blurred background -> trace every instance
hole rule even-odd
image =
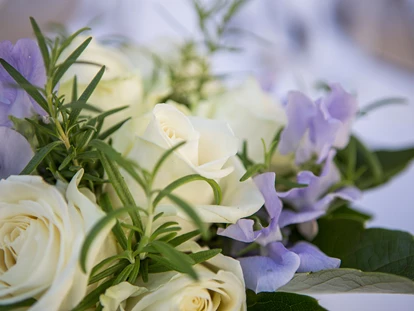
[[[315,94],[315,86],[318,81],[339,82],[348,90],[357,94],[361,108],[381,98],[406,98],[406,104],[392,105],[380,108],[357,120],[353,131],[372,148],[399,148],[414,145],[414,0],[378,0],[374,1],[344,0],[251,0],[231,21],[231,27],[242,33],[231,42],[242,49],[236,53],[221,53],[215,56],[213,63],[215,72],[242,77],[253,73],[278,96],[284,96],[289,89],[298,89],[311,95]],[[160,38],[175,40],[200,36],[196,29],[197,20],[189,0],[0,0],[0,40],[15,40],[32,35],[28,17],[33,15],[43,28],[52,23],[61,23],[71,31],[86,26],[92,27],[92,34],[97,36],[124,35],[139,44],[150,45]],[[414,162],[409,169],[386,185],[367,192],[357,206],[375,216],[368,226],[402,230],[414,233]],[[414,297],[398,295],[370,295],[342,294],[317,297],[322,305],[331,310],[413,310]]]

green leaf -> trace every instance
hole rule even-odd
[[[358,220],[347,218],[335,218],[331,219],[327,218],[319,219],[319,233],[313,242],[317,246],[325,253],[329,256],[340,258],[342,262],[340,267],[359,269],[368,272],[382,272],[394,274],[414,279],[414,240],[412,235],[406,232],[381,229],[365,229],[362,222]]]
[[[321,311],[326,310],[319,305],[316,299],[311,297],[292,293],[276,292],[264,292],[257,294],[250,290],[247,290],[247,310],[250,311],[283,311],[287,310],[292,311]]]
[[[114,235],[121,247],[125,250],[127,247],[127,239],[123,230],[118,220],[117,220],[115,225],[112,230],[112,231]],[[103,210],[107,213],[109,213],[113,211],[112,205],[108,193],[103,193],[105,194],[102,194],[99,200],[99,204]]]
[[[135,171],[132,163],[123,158],[122,155],[109,145],[101,140],[95,139],[89,143],[89,146],[92,146],[96,148],[103,154],[111,160],[115,161],[119,165],[129,173],[138,183],[145,191],[146,185],[140,176]],[[108,167],[111,171],[111,174],[113,174],[113,178],[116,178],[116,182],[123,187],[123,192],[125,195],[124,197],[126,198],[125,203],[122,198],[121,201],[126,205],[134,205],[135,203],[132,196],[129,191],[119,171],[113,163],[109,163]],[[116,192],[118,192],[115,187]]]
[[[200,232],[199,230],[195,230],[181,235],[173,239],[169,242],[169,244],[175,247],[180,245],[194,237],[195,237],[200,234]]]
[[[329,218],[343,218],[341,219],[348,218],[358,220],[364,223],[365,222],[371,219],[372,219],[372,215],[370,214],[365,213],[350,207],[346,204],[343,204],[337,208],[326,217]]]
[[[222,192],[220,187],[218,183],[212,179],[209,179],[197,174],[188,175],[178,179],[171,183],[166,187],[158,193],[157,197],[153,200],[153,206],[156,207],[163,198],[172,192],[179,187],[193,181],[204,181],[208,183],[211,187],[213,191],[216,203],[218,206],[221,202],[222,198]]]
[[[59,51],[57,56],[59,57],[62,52],[70,45],[75,38],[83,32],[90,30],[91,30],[90,28],[86,27],[84,28],[82,28],[77,31],[70,36],[64,41],[62,43],[59,48]]]
[[[93,284],[105,278],[114,275],[112,274],[116,274],[124,269],[129,263],[129,262],[124,260],[120,262],[107,268],[100,272],[101,273],[94,274],[90,277],[88,285],[89,284]]]
[[[44,63],[45,69],[46,67],[46,71],[48,74],[50,67],[50,58],[48,48],[46,43],[45,38],[40,29],[37,23],[33,17],[30,17],[30,19],[31,25],[37,40],[39,48],[41,52]]]
[[[212,250],[207,250],[188,254],[189,257],[194,260],[194,265],[197,264],[204,262],[214,257],[218,254],[221,253],[221,249],[210,249]],[[166,272],[171,270],[173,269],[168,267],[170,266],[166,266],[159,262],[158,262],[150,266],[149,267],[149,273],[159,273]]]
[[[179,207],[190,217],[200,230],[202,236],[206,239],[208,239],[210,234],[205,223],[203,222],[199,216],[195,211],[194,208],[184,201],[178,197],[170,193],[171,194],[167,194],[167,197],[174,203]]]
[[[61,110],[64,109],[83,109],[99,113],[103,111],[102,110],[95,106],[90,104],[88,104],[85,102],[77,101],[62,105],[60,108]]]
[[[32,298],[30,298],[11,304],[4,305],[0,305],[0,311],[8,311],[17,309],[21,310],[21,308],[25,307],[29,307],[35,303],[36,303],[36,299]]]
[[[100,285],[95,289],[88,294],[75,308],[70,311],[83,311],[95,306],[95,305],[99,300],[100,295],[104,293],[108,288],[112,286],[113,280],[114,279],[109,279]]]
[[[349,269],[331,269],[313,273],[297,273],[289,283],[278,289],[278,291],[291,292],[306,294],[350,293],[377,293],[414,294],[414,282],[407,278],[391,274],[375,272],[363,272],[359,270]]]
[[[4,59],[0,58],[0,62],[3,66],[4,68],[16,82],[19,86],[25,90],[28,94],[30,96],[46,111],[48,111],[48,105],[46,100],[41,94],[41,93],[32,86],[29,81],[28,81],[12,66],[6,61]]]
[[[57,67],[57,69],[53,77],[52,88],[54,88],[66,72],[75,62],[92,40],[92,37],[89,37],[67,57],[65,61]]]
[[[240,182],[242,182],[246,180],[256,174],[263,170],[266,170],[267,168],[268,167],[264,164],[260,163],[259,164],[255,164],[249,167],[244,175],[240,178]]]
[[[28,175],[32,173],[36,168],[50,152],[58,146],[62,144],[62,141],[56,141],[51,143],[50,143],[39,150],[29,162],[20,174],[21,175]]]
[[[352,137],[349,144],[345,149],[338,151],[335,161],[345,179],[350,182],[352,182],[359,188],[363,190],[373,188],[383,184],[387,182],[405,169],[414,158],[414,148],[409,148],[397,150],[385,150],[369,151],[357,138]]]
[[[86,273],[86,264],[88,252],[96,237],[100,232],[109,226],[113,227],[115,224],[115,219],[124,213],[132,211],[135,208],[131,207],[125,207],[113,211],[109,213],[95,224],[91,230],[88,234],[82,246],[80,257],[80,264],[83,272]]]
[[[185,273],[192,277],[193,279],[198,280],[197,276],[192,266],[196,262],[187,255],[177,250],[173,247],[167,243],[159,241],[153,241],[151,244],[159,253],[163,255],[165,260],[167,260],[173,269],[180,272]]]
[[[396,97],[392,98],[386,98],[379,100],[376,101],[366,106],[362,109],[360,111],[358,115],[359,117],[368,114],[368,113],[381,107],[396,104],[407,104],[407,99],[405,98]]]
[[[104,132],[100,134],[99,135],[98,139],[100,140],[104,140],[110,136],[114,133],[120,128],[121,128],[123,124],[132,118],[128,118],[126,119],[121,121],[112,126]]]
[[[105,66],[103,66],[98,72],[89,84],[81,95],[78,100],[81,102],[87,102],[90,97],[100,81],[105,71]],[[71,121],[70,125],[72,125],[76,122],[81,111],[81,109],[72,109],[71,113],[69,118]]]

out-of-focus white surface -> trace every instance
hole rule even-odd
[[[333,25],[329,13],[334,1],[308,0],[257,0],[251,2],[235,20],[233,24],[259,34],[272,42],[267,45],[260,45],[249,37],[239,43],[246,49],[245,53],[217,57],[214,64],[218,71],[246,72],[265,73],[276,79],[276,92],[282,95],[290,88],[297,88],[312,94],[312,84],[318,80],[342,83],[347,89],[358,94],[362,107],[374,100],[386,97],[406,97],[410,103],[405,106],[393,106],[382,108],[357,121],[354,128],[356,134],[372,147],[381,148],[396,148],[414,145],[414,74],[397,68],[373,58],[358,48]],[[68,21],[71,30],[82,27],[88,22],[98,34],[122,34],[130,37],[138,42],[147,43],[159,37],[165,36],[178,37],[195,35],[195,18],[186,0],[91,0],[85,1],[71,0],[71,7],[67,9],[67,14],[62,13],[68,0],[43,0],[26,1],[24,6],[22,0],[0,0],[0,35],[2,39],[8,32],[13,33],[7,26],[16,25],[11,22],[21,20],[30,14],[36,16],[58,16],[57,21]],[[369,227],[382,227],[407,231],[414,233],[414,162],[409,169],[386,185],[365,193],[364,197],[357,205],[374,214],[375,218],[369,223]],[[414,296],[388,295],[344,294],[340,295],[316,295],[322,305],[330,310],[414,310]],[[286,32],[294,26],[293,20],[298,20],[305,25],[308,32],[306,54],[299,50],[288,36]],[[15,9],[7,11],[8,19],[3,19],[5,5],[12,2]],[[45,3],[40,12],[38,7],[26,3]],[[166,9],[170,15],[165,14],[160,6]]]

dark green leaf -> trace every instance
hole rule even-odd
[[[316,299],[308,296],[291,293],[277,292],[272,293],[270,292],[264,292],[257,294],[250,290],[247,290],[247,310],[250,311],[283,311],[287,310],[292,311],[321,311],[326,310],[319,305]]]
[[[39,150],[29,162],[20,174],[21,175],[28,175],[32,173],[36,168],[51,151],[58,146],[62,144],[62,142],[60,141],[57,141],[50,143]]]
[[[30,17],[30,21],[39,46],[42,56],[46,70],[47,74],[49,72],[50,64],[50,60],[49,51],[46,43],[45,38],[40,29],[38,25],[33,17]]]
[[[103,66],[95,76],[90,83],[86,88],[79,98],[80,103],[81,102],[87,102],[90,97],[100,81],[105,71],[105,66]],[[79,115],[82,110],[80,109],[72,109],[69,119],[71,120],[71,124],[69,125],[73,125],[77,120]]]
[[[115,225],[112,230],[112,231],[114,235],[121,247],[125,250],[127,246],[127,240],[124,232],[122,229],[120,224],[118,220],[117,220]],[[103,210],[107,213],[109,213],[113,211],[112,205],[109,197],[108,193],[105,193],[101,195],[99,202],[99,204]]]
[[[181,252],[177,250],[173,247],[167,243],[159,241],[153,241],[151,244],[158,252],[164,256],[164,259],[166,259],[174,269],[180,272],[185,273],[192,277],[192,278],[197,280],[197,276],[195,272],[192,267],[195,262],[188,255]]]
[[[112,286],[113,280],[114,279],[109,279],[100,285],[95,289],[88,294],[75,308],[70,311],[83,311],[87,310],[87,309],[95,306],[95,305],[99,300],[100,295],[105,292],[108,288]]]
[[[61,106],[60,109],[83,109],[99,113],[103,111],[102,110],[95,106],[90,104],[85,103],[87,102],[75,101]]]
[[[52,88],[54,88],[62,77],[66,72],[75,62],[89,44],[93,37],[89,37],[78,47],[69,55],[63,63],[58,66],[53,78]]]
[[[246,180],[256,174],[263,170],[266,170],[267,168],[268,167],[264,164],[260,163],[261,164],[255,164],[249,167],[244,175],[240,178],[240,182],[242,182]]]
[[[21,308],[25,307],[29,307],[35,303],[36,303],[36,300],[33,298],[29,298],[22,301],[11,304],[5,305],[0,305],[0,311],[9,311],[17,309],[21,310]]]
[[[195,230],[181,235],[175,238],[169,242],[169,244],[175,247],[180,245],[189,240],[195,237],[200,234],[200,232],[199,230]]]
[[[329,219],[325,218],[319,220],[319,233],[313,242],[316,245],[329,256],[342,259],[341,267],[359,269],[368,272],[382,272],[395,274],[414,279],[414,240],[412,235],[406,232],[381,229],[365,229],[362,221],[349,218],[337,218]]]

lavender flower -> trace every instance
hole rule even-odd
[[[278,192],[278,195],[291,205],[295,210],[283,210],[279,220],[279,225],[282,227],[295,223],[300,223],[298,229],[304,236],[310,240],[316,236],[318,228],[315,219],[325,214],[329,206],[335,199],[340,198],[344,200],[351,201],[359,199],[361,195],[360,190],[354,187],[343,187],[333,192],[328,193],[329,189],[340,181],[341,177],[339,172],[333,161],[335,154],[335,150],[330,150],[325,161],[321,174],[318,176],[309,171],[303,171],[297,174],[297,182],[303,184],[307,184],[307,187],[301,188],[294,188],[286,192]],[[319,215],[313,219],[309,219],[308,215],[317,215],[319,211]]]
[[[36,86],[43,87],[46,81],[46,77],[44,65],[40,51],[35,41],[28,39],[19,39],[14,46],[10,41],[4,41],[0,42],[0,58],[4,59],[32,84]],[[20,118],[30,117],[35,114],[39,114],[44,116],[48,114],[23,90],[12,86],[17,84],[14,80],[1,65],[0,67],[0,126],[7,126],[11,128],[12,124],[8,117],[11,115]]]
[[[4,126],[0,126],[0,144],[3,148],[0,148],[0,179],[6,178],[12,175],[19,174],[28,163],[34,154],[28,142],[22,135],[15,131]]]
[[[219,229],[217,233],[224,236],[246,243],[256,242],[262,246],[261,251],[263,256],[254,256],[239,258],[242,267],[247,288],[254,290],[256,292],[269,291],[273,291],[289,282],[296,272],[307,272],[311,271],[316,272],[324,269],[337,268],[340,264],[340,260],[335,258],[328,257],[316,247],[306,242],[300,242],[289,249],[283,245],[282,240],[281,228],[288,225],[313,220],[321,216],[325,212],[322,210],[314,210],[303,212],[287,211],[288,213],[282,210],[282,205],[274,186],[276,177],[275,173],[265,173],[255,177],[254,181],[259,188],[265,200],[265,207],[270,220],[267,227],[254,230],[254,221],[250,219],[241,219],[235,224],[230,226],[225,229]]]
[[[289,93],[286,111],[288,119],[288,123],[281,136],[281,140],[279,144],[279,152],[284,155],[291,153],[295,153],[296,163],[300,164],[309,160],[315,155],[317,156],[317,162],[321,163],[327,156],[332,147],[343,148],[348,144],[350,133],[350,128],[358,109],[358,105],[355,97],[343,90],[341,86],[334,83],[331,87],[331,92],[325,97],[321,98],[314,102],[302,93],[296,91]]]

